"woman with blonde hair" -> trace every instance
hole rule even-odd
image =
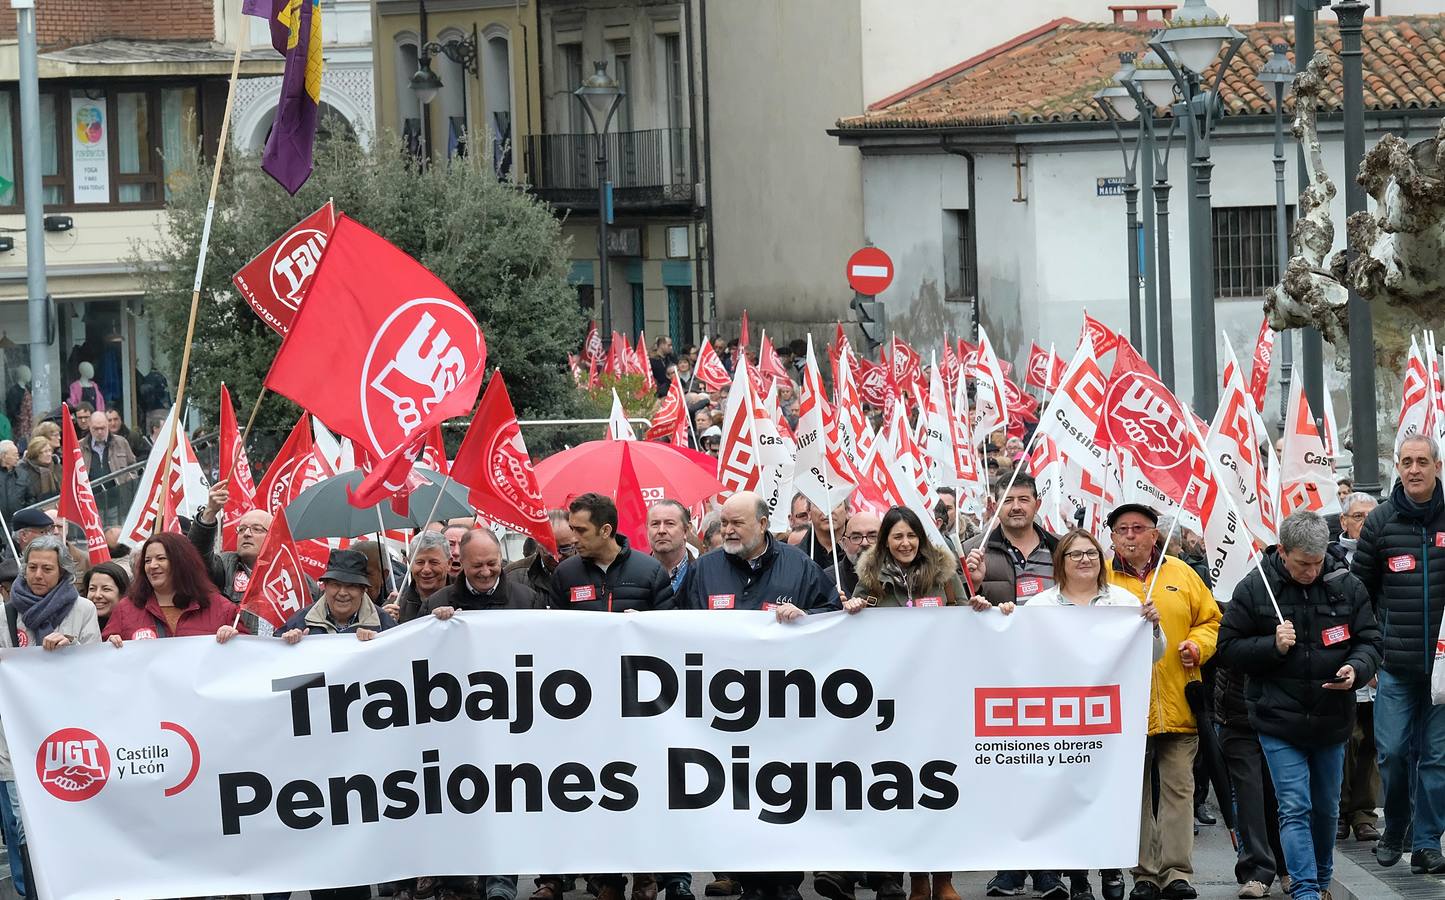
[[[28,481],[32,497],[38,500],[56,496],[59,492],[59,475],[55,466],[55,450],[50,439],[37,432],[28,445],[23,459],[17,464],[17,468]]]

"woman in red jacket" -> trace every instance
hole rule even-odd
[[[198,551],[183,535],[162,532],[147,539],[142,546],[140,557],[142,570],[132,583],[125,599],[116,604],[102,636],[119,648],[121,641],[186,636],[216,635],[222,641],[232,633],[238,606],[216,591]],[[224,629],[227,633],[223,638],[220,633]]]

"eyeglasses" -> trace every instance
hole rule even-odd
[[[236,529],[237,534],[250,533],[261,534],[263,535],[269,532],[269,526],[257,525],[238,525]]]
[[[1072,562],[1093,561],[1099,559],[1101,555],[1099,551],[1094,549],[1068,551],[1063,555]]]
[[[573,556],[577,553],[578,547],[577,543],[558,545],[558,553],[560,558],[567,558]]]
[[[853,532],[845,533],[844,538],[850,542],[859,543],[876,543],[879,535],[876,530],[871,532],[861,533]]]
[[[1112,529],[1112,533],[1119,536],[1127,536],[1137,534],[1141,534],[1148,531],[1153,530],[1153,526],[1136,525],[1130,526],[1118,526]]]

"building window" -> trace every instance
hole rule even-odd
[[[685,85],[680,35],[670,34],[661,36],[663,55],[665,100],[669,133],[669,150],[675,183],[685,179],[687,162],[684,130],[688,123],[684,92]]]
[[[1258,0],[1258,22],[1282,22],[1287,15],[1291,15],[1294,0]]]
[[[116,133],[117,175],[116,197],[120,203],[152,203],[157,201],[160,178],[151,149],[157,144],[152,135],[153,118],[148,114],[148,97],[144,92],[127,91],[116,94],[114,105],[115,113],[112,118]]]
[[[175,177],[189,164],[191,154],[199,151],[200,125],[198,97],[198,90],[194,87],[180,88],[164,88],[161,92],[161,151],[163,167],[165,200],[170,201],[172,197]]]
[[[688,287],[676,286],[667,286],[668,312],[668,334],[675,348],[682,348],[693,340],[692,290]]]
[[[619,102],[615,117],[614,128],[620,132],[633,131],[631,68],[632,60],[629,41],[614,42],[613,75],[623,93]]]
[[[582,311],[590,316],[595,315],[595,297],[594,286],[591,284],[576,284],[575,287],[579,307]]]
[[[17,205],[16,182],[17,177],[15,141],[16,129],[12,118],[15,114],[13,96],[10,92],[0,92],[0,207],[9,207]]]
[[[645,310],[644,285],[640,283],[630,283],[632,315],[632,339],[634,343],[644,331],[645,321]]]
[[[1216,208],[1212,210],[1212,238],[1215,291],[1216,298],[1258,298],[1263,296],[1265,289],[1277,283],[1279,276],[1279,262],[1276,252],[1275,208],[1271,206]],[[1292,227],[1293,207],[1286,207],[1287,231]]]
[[[582,85],[584,78],[582,48],[580,43],[559,44],[558,51],[561,69],[560,83],[564,86],[565,95],[559,98],[570,116],[571,131],[575,133],[585,133],[588,129],[585,113],[573,93]]]
[[[44,206],[59,205],[65,202],[65,177],[61,170],[58,104],[57,94],[44,93],[40,95],[42,174],[42,189]]]
[[[419,98],[410,86],[410,79],[419,67],[417,44],[402,42],[396,46],[397,119],[404,150],[410,156],[417,160],[424,159],[426,152],[425,139],[423,130],[422,109]]]
[[[945,300],[953,302],[972,302],[977,295],[975,260],[970,248],[972,224],[970,210],[944,210],[943,235],[945,285]]]

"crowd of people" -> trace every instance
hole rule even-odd
[[[27,509],[10,523],[20,558],[0,561],[0,646],[58,650],[68,645],[191,636],[263,635],[293,644],[331,634],[369,641],[416,620],[498,609],[637,613],[670,609],[771,611],[781,624],[831,610],[868,618],[873,608],[966,607],[978,615],[1029,615],[1022,607],[1134,607],[1151,625],[1153,662],[1144,760],[1138,861],[1131,871],[1001,871],[992,876],[987,894],[1073,900],[1184,900],[1195,897],[1193,847],[1197,824],[1210,821],[1201,791],[1213,753],[1220,754],[1240,840],[1236,877],[1241,898],[1264,898],[1277,880],[1297,900],[1328,898],[1336,839],[1373,840],[1380,865],[1395,866],[1408,850],[1413,873],[1445,875],[1445,714],[1431,704],[1430,677],[1445,595],[1445,501],[1441,491],[1439,447],[1418,435],[1401,444],[1394,490],[1384,502],[1343,489],[1339,532],[1315,512],[1294,512],[1228,603],[1216,603],[1189,540],[1148,506],[1127,503],[1108,512],[1106,533],[1050,533],[1040,526],[1038,489],[1026,474],[1001,483],[987,510],[966,529],[953,495],[944,491],[934,517],[944,535],[974,533],[960,548],[930,540],[917,511],[824,510],[796,497],[786,533],[770,532],[770,510],[756,493],[737,492],[696,523],[687,505],[664,499],[648,509],[646,554],[620,532],[614,499],[591,492],[548,514],[557,554],[531,544],[510,561],[499,536],[473,519],[437,522],[415,535],[401,560],[379,543],[363,541],[332,551],[309,604],[277,629],[238,608],[273,518],[260,510],[239,519],[235,551],[216,545],[227,489],[218,484],[182,534],[158,533],[114,561],[89,567],[41,512]],[[960,900],[949,873],[815,872],[812,886],[828,900],[854,900],[861,885],[883,900]],[[516,899],[518,875],[419,877],[381,890],[395,897]],[[754,900],[797,900],[805,872],[718,872],[703,893]],[[34,896],[11,761],[0,740],[0,820],[18,892]],[[629,873],[537,876],[531,900],[556,900],[582,882],[600,900],[624,900]],[[631,900],[693,900],[689,873],[630,873]],[[118,464],[125,439],[96,412],[86,424],[92,451]],[[371,885],[311,893],[338,900],[370,896]],[[1376,805],[1383,798],[1384,822],[1376,828]],[[685,354],[670,373],[683,376]]]

